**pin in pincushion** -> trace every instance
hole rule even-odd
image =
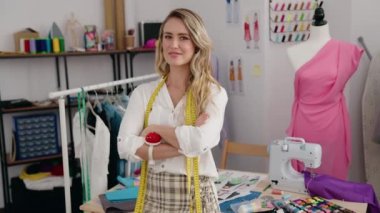
[[[151,132],[147,134],[145,138],[145,140],[146,144],[150,145],[154,145],[152,146],[160,144],[161,140],[161,136],[155,132]]]

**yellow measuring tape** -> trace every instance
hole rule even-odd
[[[193,211],[193,205],[191,197],[191,176],[193,175],[194,184],[195,206],[196,213],[202,213],[202,206],[200,194],[199,168],[199,162],[198,157],[193,157],[191,158],[187,157],[186,160],[187,182],[188,191],[190,198],[190,212],[192,213]],[[191,91],[189,91],[187,95],[186,109],[185,114],[185,125],[194,125],[196,120],[196,111],[195,104],[193,101],[193,97]]]
[[[200,195],[199,167],[199,162],[198,157],[188,158],[187,156],[186,160],[187,182],[188,191],[190,198],[190,212],[193,212],[193,205],[190,192],[191,186],[191,178],[193,174],[194,185],[195,201],[196,213],[202,213],[202,205]],[[144,205],[144,201],[147,183],[147,167],[148,169],[147,161],[143,160],[141,166],[141,170],[140,179],[139,190],[134,212],[137,213],[143,213]],[[195,108],[191,92],[187,93],[187,99],[185,115],[185,125],[194,125],[196,120],[196,115]],[[148,126],[149,116],[152,110],[153,104],[160,90],[165,83],[167,77],[165,76],[158,85],[151,96],[149,101],[145,112],[144,123],[144,129]]]

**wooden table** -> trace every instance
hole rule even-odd
[[[259,197],[269,195],[277,199],[281,199],[281,195],[275,195],[271,194],[272,189],[263,190],[268,186],[270,182],[269,182],[267,174],[259,173],[247,172],[228,170],[224,170],[219,173],[226,172],[226,171],[231,172],[235,175],[239,175],[260,176],[260,180],[252,189],[263,193]],[[104,213],[105,211],[103,209],[99,198],[95,198],[80,206],[80,210],[85,212],[100,213]],[[341,206],[359,213],[365,213],[367,208],[367,203],[362,203],[348,202],[337,200],[331,200],[332,202],[337,204]],[[308,195],[288,192],[284,192],[287,194],[290,194],[292,200],[300,198],[304,198],[309,197]],[[122,186],[118,185],[110,190],[115,190]]]

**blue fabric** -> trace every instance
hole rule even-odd
[[[251,193],[245,196],[239,197],[236,198],[231,200],[225,201],[219,204],[221,211],[221,212],[226,213],[234,213],[234,212],[231,208],[231,204],[240,203],[246,201],[250,201],[257,198],[261,195],[261,192],[251,191]]]
[[[110,134],[110,153],[108,169],[109,173],[108,176],[108,187],[110,188],[117,184],[117,176],[120,175],[120,170],[119,172],[118,166],[120,159],[118,152],[117,145],[117,138],[122,118],[122,117],[118,111],[117,111],[116,107],[109,103],[103,101],[102,105],[103,111],[105,111],[107,122],[109,126]]]
[[[112,191],[105,193],[105,195],[108,201],[114,202],[119,201],[124,201],[128,200],[137,199],[138,191],[139,188],[137,187],[129,187],[131,188],[126,188],[118,190]]]
[[[120,184],[121,184],[126,187],[133,187],[135,183],[136,179],[131,177],[127,177],[127,178],[119,176],[117,178]]]

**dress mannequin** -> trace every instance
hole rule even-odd
[[[322,153],[321,166],[313,171],[319,174],[324,174],[336,177],[342,179],[347,179],[351,160],[351,125],[348,111],[344,95],[345,84],[355,72],[360,60],[363,51],[355,45],[350,43],[331,38],[327,22],[323,20],[324,15],[323,9],[319,7],[315,10],[314,21],[311,27],[311,32],[309,40],[288,49],[288,55],[292,64],[296,71],[294,82],[294,100],[292,108],[291,120],[288,128],[286,132],[288,136],[304,138],[308,142],[320,144],[322,148]],[[293,160],[292,164],[295,169],[299,171],[304,170],[304,165]]]
[[[323,9],[319,7],[315,11],[314,17],[314,21],[311,26],[310,31],[310,37],[307,41],[297,45],[292,46],[287,49],[288,56],[296,72],[303,64],[304,64],[316,55],[316,54],[331,38],[327,21],[323,20],[324,18],[324,14]]]

